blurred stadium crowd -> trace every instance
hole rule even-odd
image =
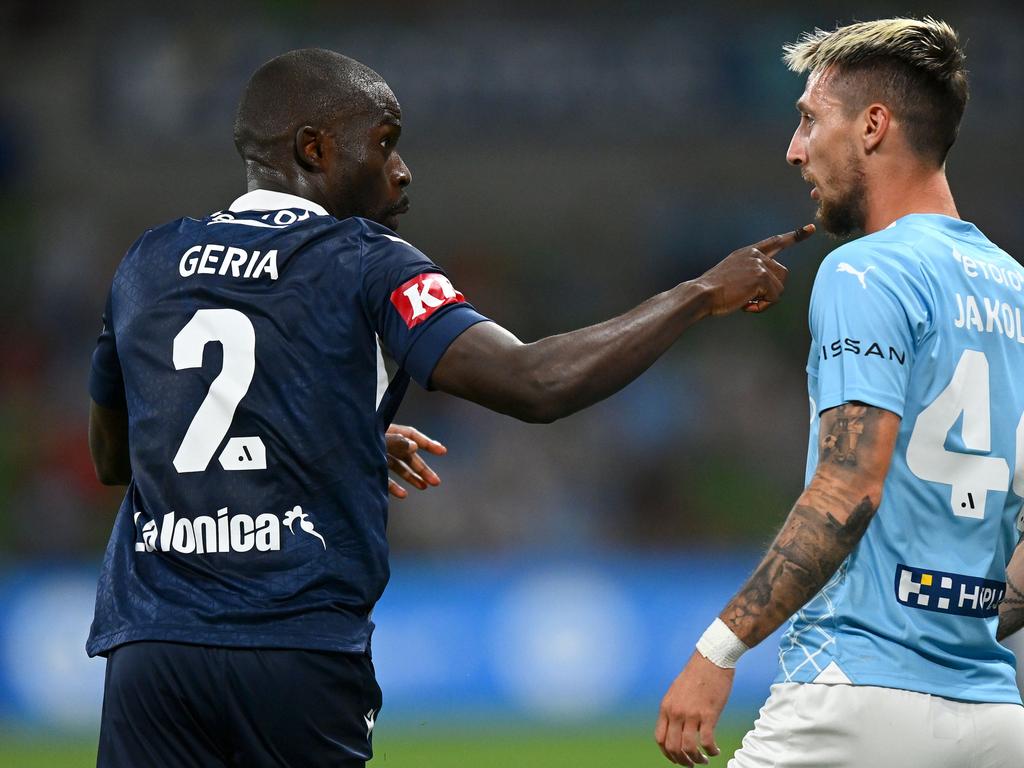
[[[808,2],[779,5],[768,19],[754,2],[722,4],[570,2],[540,3],[397,2],[385,10],[357,2],[113,3],[5,1],[0,7],[0,264],[0,555],[13,560],[69,556],[94,561],[105,542],[120,493],[94,481],[86,444],[87,372],[107,288],[120,255],[145,228],[179,216],[219,211],[244,190],[242,170],[231,143],[233,112],[242,84],[259,63],[292,47],[318,45],[344,52],[374,67],[391,83],[404,109],[403,155],[415,175],[402,234],[444,267],[472,304],[528,340],[600,320],[699,272],[734,248],[810,220],[813,210],[807,188],[783,160],[802,83],[779,62],[780,46],[806,28],[853,19],[853,14]],[[759,544],[778,524],[802,483],[806,444],[807,295],[816,264],[832,244],[821,236],[785,255],[793,273],[785,302],[766,316],[711,321],[696,328],[644,377],[608,402],[552,426],[527,426],[442,395],[412,392],[399,415],[449,445],[450,454],[434,462],[444,485],[391,508],[393,550],[442,557],[464,552],[650,550]],[[1024,12],[1014,5],[932,3],[922,8],[858,3],[856,18],[906,11],[945,15],[966,37],[974,94],[948,171],[962,212],[1011,253],[1024,254],[1021,73],[1024,69]]]

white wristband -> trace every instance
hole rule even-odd
[[[699,653],[718,667],[729,669],[735,668],[738,660],[749,649],[720,618],[716,618],[714,622],[707,628],[696,644],[696,649]]]

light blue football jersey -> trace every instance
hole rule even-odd
[[[845,682],[913,690],[959,700],[1020,703],[1012,653],[996,642],[997,606],[1005,591],[1005,568],[1020,535],[1024,477],[1024,269],[970,223],[940,215],[914,214],[835,250],[823,261],[814,284],[809,312],[812,342],[808,365],[811,423],[806,479],[809,483],[817,466],[820,412],[857,400],[899,414],[902,420],[880,507],[862,539],[827,585],[793,617],[781,643],[778,682]]]

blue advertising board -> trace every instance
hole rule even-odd
[[[389,588],[375,611],[374,661],[385,698],[384,716],[391,722],[438,723],[455,719],[537,723],[581,722],[626,717],[653,717],[664,691],[689,657],[697,638],[753,568],[757,552],[683,552],[663,557],[619,555],[579,559],[535,558],[521,553],[489,559],[396,560]],[[100,708],[104,661],[85,657],[84,645],[92,615],[96,567],[50,564],[8,569],[0,574],[0,726],[75,730],[95,728]],[[776,670],[778,635],[747,654],[739,664],[728,714],[749,720],[765,697]]]

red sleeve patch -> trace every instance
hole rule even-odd
[[[390,300],[410,329],[425,321],[435,312],[443,306],[466,301],[463,294],[455,289],[447,277],[438,273],[423,273],[404,283],[392,292]]]

